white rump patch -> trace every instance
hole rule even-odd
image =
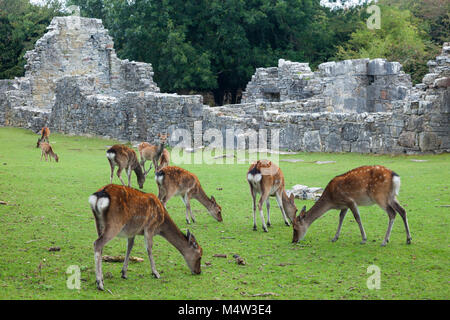
[[[93,195],[92,194],[89,198],[89,203],[92,209],[93,210],[95,211],[97,200],[97,196]]]
[[[255,183],[259,183],[262,179],[262,175],[259,173],[255,175],[251,174],[250,172],[247,177],[247,180],[250,182]]]
[[[399,193],[401,181],[400,182],[400,177],[398,176],[394,176],[392,179],[393,187],[393,191],[395,196],[397,196]]]
[[[162,184],[164,177],[163,175],[155,175],[155,179],[158,184]]]
[[[114,160],[115,158],[115,153],[111,152],[107,152],[106,155],[107,158],[111,160]]]
[[[107,198],[105,197],[103,198],[98,199],[97,203],[97,207],[100,212],[102,215],[109,206],[110,200]]]

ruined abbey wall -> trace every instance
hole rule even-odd
[[[201,123],[204,131],[212,128],[221,130],[234,129],[236,133],[251,129],[280,130],[280,148],[316,152],[403,153],[446,152],[450,151],[450,44],[444,44],[442,52],[436,59],[428,63],[430,71],[419,85],[413,86],[409,75],[404,73],[400,64],[379,59],[362,59],[323,63],[313,72],[307,63],[292,62],[280,59],[277,67],[257,68],[243,95],[243,103],[212,108],[204,104],[200,95],[181,95],[162,93],[154,82],[151,64],[120,60],[116,56],[112,40],[100,20],[76,17],[55,17],[48,28],[48,32],[36,44],[34,49],[26,54],[27,61],[25,77],[0,81],[0,125],[25,127],[36,131],[47,124],[53,131],[70,134],[95,135],[131,141],[155,141],[158,132],[171,132],[179,127],[193,131],[194,123]]]

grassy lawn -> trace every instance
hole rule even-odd
[[[359,208],[368,239],[367,244],[361,245],[359,228],[350,212],[345,219],[340,238],[335,244],[331,242],[338,224],[338,211],[330,211],[312,225],[304,241],[296,245],[291,244],[292,227],[286,227],[274,198],[270,201],[272,226],[267,234],[262,232],[258,215],[258,232],[252,231],[251,197],[246,179],[248,164],[220,165],[180,165],[198,176],[207,194],[213,195],[222,207],[223,223],[216,222],[199,203],[193,200],[191,204],[198,221],[188,227],[203,248],[202,275],[192,276],[180,253],[161,237],[155,237],[154,256],[161,279],[153,279],[142,236],[137,237],[132,256],[144,258],[144,262],[130,262],[127,281],[120,278],[121,263],[103,263],[106,292],[96,290],[93,245],[96,235],[94,219],[88,203],[88,196],[108,183],[110,169],[105,154],[106,146],[116,143],[110,140],[52,134],[49,139],[60,159],[60,163],[40,161],[40,149],[35,148],[38,135],[30,131],[13,128],[0,128],[0,200],[8,204],[0,204],[0,299],[300,299],[450,299],[450,272],[449,255],[450,155],[402,156],[383,156],[348,154],[323,154],[301,153],[281,158],[302,158],[304,162],[280,162],[288,189],[297,183],[322,188],[335,176],[362,165],[381,164],[397,172],[402,178],[399,201],[407,211],[413,242],[408,246],[402,219],[397,215],[389,244],[385,247],[380,246],[388,225],[388,215],[377,206]],[[185,208],[180,198],[175,196],[168,203],[168,211],[181,230],[186,231]],[[66,269],[72,265],[80,266],[82,282],[80,290],[68,290]],[[103,255],[125,255],[126,239],[114,238],[104,249]],[[369,290],[366,283],[370,275],[366,270],[372,264],[381,269],[381,289]],[[152,172],[144,186],[144,191],[158,194]],[[246,265],[238,265],[232,255],[238,254],[246,260]],[[305,204],[309,209],[314,202],[295,200],[299,209]],[[315,164],[315,160],[333,160],[337,163]],[[61,251],[51,252],[47,248],[59,246]],[[226,258],[213,257],[216,254],[227,254]],[[133,172],[133,187],[138,186]],[[267,298],[254,295],[268,293]],[[424,162],[415,162],[410,159],[428,160]],[[115,176],[114,183],[121,183]]]

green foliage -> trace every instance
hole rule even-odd
[[[376,58],[380,57],[401,62],[406,72],[411,73],[414,82],[419,82],[427,69],[426,62],[437,54],[444,41],[450,41],[450,2],[446,0],[383,0],[378,3],[382,9],[382,28],[378,30],[369,30],[366,25],[368,15],[364,7],[333,11],[321,7],[318,0],[160,0],[68,0],[67,5],[80,5],[82,16],[101,18],[114,39],[117,53],[120,58],[152,63],[155,73],[155,80],[164,92],[178,92],[213,91],[217,105],[221,104],[225,93],[232,93],[232,102],[236,102],[236,92],[244,89],[257,67],[276,66],[279,58],[302,62],[309,62],[314,69],[318,64],[334,59],[360,58],[365,57]],[[58,1],[50,0],[43,7],[29,4],[29,0],[0,0],[0,79],[23,75],[24,53],[32,48],[36,40],[42,36],[53,16],[62,15]]]
[[[52,0],[48,0],[45,6],[39,6],[30,4],[28,0],[0,0],[0,79],[11,79],[17,76],[22,76],[24,73],[24,66],[26,62],[24,58],[25,52],[32,49],[36,40],[40,38],[45,32],[52,18],[57,15],[62,15],[60,11],[61,8],[59,2]]]
[[[315,65],[325,61],[335,54],[334,42],[345,41],[359,17],[357,10],[345,13],[333,13],[319,5],[318,1],[306,0],[287,0],[283,1],[265,0],[220,0],[186,1],[176,0],[154,1],[135,0],[129,3],[121,0],[71,0],[71,4],[79,5],[84,16],[103,18],[105,24],[114,38],[119,57],[152,63],[155,71],[155,80],[163,91],[173,92],[183,90],[214,90],[218,104],[226,91],[231,91],[234,95],[238,89],[243,89],[256,68],[277,65],[278,59],[283,58],[298,61],[307,61]]]
[[[335,57],[336,60],[363,58],[385,58],[390,61],[399,61],[403,66],[405,72],[411,74],[414,83],[419,83],[428,69],[426,65],[427,61],[433,59],[441,46],[432,43],[430,38],[423,28],[420,19],[414,16],[409,10],[390,5],[392,1],[380,1],[379,5],[381,9],[381,29],[369,29],[364,20],[358,23],[357,30],[351,34],[351,38],[346,42],[338,46],[338,50]]]
[[[50,142],[60,159],[59,163],[40,161],[40,150],[35,147],[38,135],[28,130],[13,128],[0,128],[0,143],[4,149],[13,151],[0,153],[0,200],[7,204],[0,204],[0,299],[221,299],[262,299],[258,294],[274,293],[266,299],[449,299],[448,280],[450,275],[448,237],[450,195],[448,191],[449,169],[450,155],[401,156],[346,154],[324,154],[304,153],[281,157],[285,159],[301,158],[306,161],[297,163],[279,162],[289,188],[298,183],[314,187],[324,187],[331,178],[361,165],[385,165],[401,176],[399,202],[406,208],[413,241],[407,246],[403,223],[398,215],[393,227],[390,243],[385,247],[380,246],[388,225],[388,215],[377,206],[360,207],[361,219],[368,237],[367,244],[360,245],[360,231],[351,213],[345,218],[340,239],[334,243],[330,241],[337,229],[339,211],[332,210],[314,222],[302,243],[292,244],[292,227],[285,226],[275,199],[271,198],[271,226],[268,233],[262,232],[260,218],[257,214],[258,232],[252,231],[252,207],[249,186],[245,179],[249,164],[222,165],[218,164],[180,165],[197,175],[206,193],[215,197],[221,206],[224,221],[220,223],[213,219],[202,205],[193,199],[191,206],[197,221],[188,226],[185,221],[185,206],[178,196],[167,202],[167,211],[184,234],[188,227],[203,248],[202,274],[193,277],[179,252],[162,237],[155,237],[153,252],[161,279],[153,279],[142,235],[137,237],[131,255],[145,259],[142,263],[130,262],[127,281],[120,277],[122,263],[103,263],[103,273],[111,276],[105,280],[105,288],[111,291],[99,292],[96,288],[93,243],[97,236],[94,219],[88,203],[88,196],[109,182],[110,167],[104,153],[106,149],[118,141],[56,134],[50,135]],[[127,239],[116,237],[105,246],[103,255],[125,255]],[[72,265],[79,265],[81,273],[81,290],[67,289],[67,268]],[[381,269],[381,290],[369,290],[367,267],[374,264]],[[156,182],[149,176],[142,190],[157,194]],[[298,209],[306,205],[309,209],[313,202],[295,199]],[[238,265],[233,257],[234,253],[246,260],[246,265]],[[316,160],[335,160],[337,163],[317,165]],[[57,246],[62,250],[51,253],[48,248]],[[226,254],[228,258],[216,258],[213,254]],[[136,179],[133,172],[132,185],[136,188]],[[414,163],[411,158],[428,161]],[[113,182],[121,184],[115,175]]]

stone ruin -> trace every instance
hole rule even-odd
[[[210,128],[221,130],[224,136],[228,128],[240,132],[250,129],[278,129],[280,133],[280,147],[296,151],[321,152],[401,153],[447,152],[450,150],[449,130],[450,92],[450,43],[445,43],[441,54],[428,64],[430,72],[423,79],[423,83],[413,86],[409,75],[403,72],[401,64],[380,59],[362,59],[322,63],[314,73],[307,63],[292,62],[280,59],[277,67],[258,68],[245,90],[241,104],[212,107],[204,105],[201,95],[182,95],[162,93],[154,82],[151,64],[118,59],[114,49],[113,41],[99,19],[72,17],[54,17],[46,33],[26,55],[27,62],[25,76],[11,80],[0,80],[0,125],[23,127],[37,131],[44,125],[57,132],[80,135],[94,135],[130,141],[155,141],[158,132],[171,132],[178,128],[193,130],[195,123],[201,123],[204,131]]]

